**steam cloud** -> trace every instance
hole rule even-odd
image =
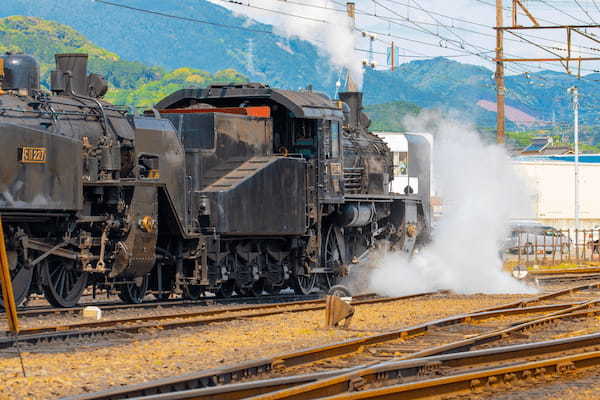
[[[432,242],[410,260],[404,255],[390,253],[384,254],[370,274],[370,288],[380,294],[394,296],[436,290],[450,290],[461,294],[480,293],[525,293],[535,291],[503,271],[499,251],[500,246],[507,233],[510,218],[528,214],[529,200],[526,187],[516,174],[505,151],[501,147],[483,143],[478,133],[468,126],[452,120],[439,120],[435,114],[427,113],[406,122],[409,130],[422,131],[424,126],[434,133],[434,169],[436,189],[443,202],[443,214],[433,234]]]
[[[333,65],[338,68],[345,68],[356,85],[361,89],[363,77],[362,61],[355,50],[358,34],[353,29],[352,20],[344,14],[328,10],[297,6],[292,12],[328,22],[322,23],[290,17],[286,18],[274,25],[276,33],[289,37],[297,37],[315,45],[321,53],[328,57]],[[290,8],[286,7],[287,13]]]
[[[360,34],[354,30],[351,18],[346,15],[344,11],[338,8],[334,11],[334,4],[317,0],[309,0],[299,4],[284,2],[263,2],[259,0],[253,4],[276,11],[282,14],[265,13],[259,10],[250,8],[244,9],[244,15],[273,25],[276,34],[289,38],[297,38],[308,41],[317,47],[322,55],[326,56],[335,67],[347,70],[355,84],[362,88],[363,74],[362,59],[355,49]],[[240,8],[231,8],[235,12],[239,12]],[[299,15],[304,18],[295,17]]]

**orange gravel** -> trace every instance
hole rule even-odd
[[[130,384],[271,356],[276,354],[422,323],[427,321],[509,302],[528,297],[523,295],[438,295],[389,303],[357,306],[350,330],[328,330],[323,328],[324,311],[315,311],[271,316],[249,320],[234,321],[195,328],[187,328],[174,331],[150,331],[143,337],[133,337],[127,340],[106,338],[99,339],[102,345],[90,344],[75,347],[59,343],[41,348],[23,348],[23,358],[27,377],[23,377],[19,360],[14,350],[2,352],[0,360],[0,399],[47,399],[105,389],[114,386]],[[32,349],[45,352],[28,352]]]

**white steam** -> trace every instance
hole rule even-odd
[[[508,231],[510,216],[525,215],[529,200],[526,187],[516,174],[504,149],[500,146],[483,143],[478,133],[468,126],[454,121],[434,119],[432,113],[407,121],[413,130],[422,130],[423,126],[434,130],[434,169],[436,189],[443,202],[443,214],[433,234],[433,241],[410,260],[404,255],[393,253],[385,254],[370,275],[370,289],[385,295],[398,295],[437,290],[449,290],[459,293],[518,293],[533,292],[531,288],[516,280],[502,269],[499,248]]]
[[[347,70],[355,84],[360,88],[363,80],[362,58],[355,49],[357,41],[360,35],[353,27],[353,22],[343,9],[330,2],[319,0],[307,0],[301,3],[282,1],[278,2],[257,0],[251,4],[256,8],[237,7],[224,5],[236,12],[243,11],[244,15],[264,23],[273,25],[276,34],[289,38],[298,38],[307,41],[316,46],[321,54],[329,59],[334,67]]]
[[[281,18],[280,23],[274,24],[275,32],[283,36],[290,38],[296,37],[307,41],[315,45],[322,54],[326,56],[335,67],[347,70],[351,78],[358,87],[362,88],[363,75],[362,60],[355,50],[358,34],[354,31],[352,19],[344,14],[328,10],[297,6],[293,7],[286,6],[285,10],[292,10],[291,12],[326,22],[319,22],[291,17]]]

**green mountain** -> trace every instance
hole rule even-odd
[[[49,71],[54,68],[54,54],[76,52],[89,54],[89,70],[101,74],[108,80],[111,88],[105,98],[117,104],[141,106],[149,106],[172,92],[185,87],[203,87],[213,83],[244,82],[248,79],[235,70],[228,69],[211,73],[202,70],[187,68],[180,68],[169,72],[160,67],[150,67],[138,62],[125,61],[116,54],[97,46],[72,28],[58,23],[31,17],[14,16],[0,19],[0,52],[22,52],[34,55],[40,63],[43,85],[48,88]]]
[[[368,70],[365,75],[365,100],[369,105],[393,101],[407,101],[424,108],[436,108],[473,122],[482,127],[494,127],[496,120],[495,106],[496,94],[492,71],[484,67],[465,64],[439,57],[434,59],[414,61],[400,65],[394,72]],[[596,112],[597,104],[595,96],[600,89],[600,74],[592,74],[580,79],[565,73],[542,71],[535,73],[506,76],[506,94],[507,116],[511,129],[520,126],[550,126],[554,120],[557,126],[571,123],[573,116],[567,89],[572,86],[578,86],[582,98],[580,111],[582,125],[600,125],[600,114]]]
[[[119,4],[207,21],[212,24],[189,22],[157,15],[150,15],[86,0],[11,0],[0,6],[0,17],[19,14],[37,16],[68,25],[59,29],[51,22],[43,22],[53,29],[31,29],[36,34],[16,35],[14,26],[0,27],[0,43],[5,47],[16,47],[42,56],[44,64],[51,65],[51,53],[65,49],[98,45],[102,51],[91,62],[91,69],[105,74],[114,87],[132,92],[117,91],[110,94],[120,102],[149,104],[172,88],[206,84],[212,80],[221,81],[216,77],[207,79],[201,70],[213,75],[222,70],[236,70],[230,74],[235,81],[243,76],[254,81],[261,81],[276,87],[295,89],[312,84],[315,89],[331,95],[335,88],[338,73],[316,47],[305,41],[285,38],[273,33],[273,27],[255,22],[205,0],[186,2],[174,0],[121,0]],[[480,128],[493,129],[496,122],[494,74],[489,68],[460,63],[443,57],[402,63],[395,71],[366,70],[364,80],[365,103],[369,105],[403,102],[411,103],[423,108],[435,108],[472,122]],[[546,128],[558,135],[569,133],[572,115],[567,88],[577,84],[582,95],[580,114],[584,140],[591,144],[600,143],[600,132],[594,128],[600,124],[600,113],[596,112],[595,94],[600,90],[600,74],[591,74],[580,80],[564,73],[543,71],[536,73],[507,76],[506,81],[508,129],[516,130]],[[188,67],[188,72],[197,76],[162,80],[169,70],[174,70]],[[229,28],[223,25],[249,28],[253,31]],[[383,119],[398,119],[380,113]],[[64,30],[68,41],[62,35],[58,30]]]
[[[412,103],[401,101],[387,103],[370,105],[365,107],[364,111],[368,115],[372,122],[370,128],[375,131],[404,131],[408,129],[404,124],[404,120],[408,115],[417,116],[422,110],[422,108]]]

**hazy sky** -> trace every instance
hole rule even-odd
[[[373,43],[375,52],[373,56],[378,68],[387,68],[386,49],[392,40],[400,49],[400,63],[425,57],[448,56],[460,61],[494,68],[491,60],[495,46],[495,32],[492,28],[495,24],[495,0],[356,0],[356,26],[360,31],[377,32],[376,39]],[[327,0],[244,0],[242,6],[219,0],[210,0],[236,12],[276,26],[280,33],[289,36],[298,36],[322,46],[328,54],[332,43],[340,43],[340,48],[345,48],[350,40],[353,44],[350,48],[369,50],[369,40],[356,31],[354,37],[345,29],[347,22],[344,11],[345,1]],[[541,25],[560,24],[590,24],[600,21],[600,0],[523,0],[524,3],[539,20]],[[520,32],[526,39],[548,47],[556,54],[565,54],[565,32],[544,30]],[[510,34],[506,34],[505,51],[509,55],[522,58],[555,57],[549,53]],[[533,72],[543,69],[565,70],[559,63],[509,63],[507,73]],[[600,56],[600,43],[574,35],[575,53],[585,57]],[[600,63],[591,61],[582,63],[582,76],[600,68]],[[351,66],[369,57],[367,52],[357,50],[352,56]],[[518,23],[525,25],[531,24],[526,16],[520,12]],[[283,15],[258,9],[259,7],[295,15]],[[505,11],[505,25],[510,24],[511,18],[509,11]],[[600,40],[600,28],[587,33],[596,32]],[[505,0],[505,7],[509,9],[510,3]],[[576,65],[572,71],[577,72]]]

